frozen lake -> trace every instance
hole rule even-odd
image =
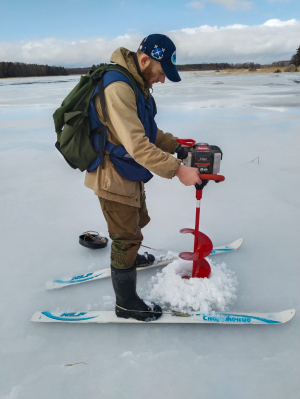
[[[113,310],[114,296],[110,278],[53,291],[45,291],[45,281],[58,277],[92,271],[109,266],[110,243],[104,250],[92,251],[78,245],[78,235],[87,230],[96,230],[108,235],[97,197],[83,185],[84,174],[69,167],[54,147],[56,139],[51,115],[80,78],[74,76],[0,80],[1,195],[0,366],[0,399],[99,399],[199,398],[204,399],[299,399],[300,384],[299,315],[287,324],[270,326],[174,325],[121,325],[39,324],[29,322],[35,310],[62,311]],[[168,82],[154,86],[154,95],[158,109],[157,122],[159,127],[182,138],[191,138],[220,146],[224,154],[221,169],[227,180],[220,184],[211,183],[204,189],[201,210],[200,229],[218,246],[243,237],[245,243],[237,252],[213,258],[218,263],[226,262],[226,268],[234,273],[238,282],[236,299],[227,310],[239,312],[260,312],[279,311],[292,308],[299,310],[299,224],[300,84],[300,73],[227,75],[212,73],[186,73],[179,84]],[[194,226],[195,188],[182,186],[177,178],[166,180],[156,176],[146,186],[148,208],[152,221],[144,230],[144,244],[160,251],[149,251],[156,255],[170,251],[179,252],[192,250],[193,236],[178,233],[181,228]],[[143,298],[150,294],[149,280],[161,269],[155,268],[138,274],[138,292]]]

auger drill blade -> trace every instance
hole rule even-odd
[[[187,252],[183,252],[179,254],[179,257],[186,260],[197,260],[202,259],[206,257],[210,254],[213,249],[213,245],[212,242],[208,236],[201,232],[198,232],[198,243],[196,251],[193,253]],[[195,234],[195,230],[190,228],[180,229],[180,233],[186,234],[188,233]],[[186,254],[190,254],[193,256],[191,257]]]

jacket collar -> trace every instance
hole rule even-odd
[[[137,82],[146,100],[149,100],[150,96],[150,92],[146,82],[143,80],[137,58],[136,53],[130,51],[122,47],[120,47],[114,51],[109,61],[119,65],[125,68],[133,77]]]

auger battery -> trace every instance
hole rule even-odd
[[[198,167],[199,173],[204,174],[216,174],[220,172],[220,165],[222,158],[223,154],[221,150],[218,146],[210,145],[206,143],[197,143],[190,148],[185,148],[188,152],[187,158],[183,160],[183,165],[191,167]]]

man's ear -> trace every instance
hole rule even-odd
[[[150,57],[146,54],[142,56],[139,61],[140,63],[141,71],[143,71],[150,63]]]

